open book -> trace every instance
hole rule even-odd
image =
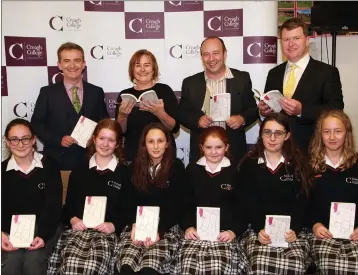
[[[105,219],[107,201],[107,197],[103,196],[86,196],[84,209],[83,218],[83,222],[87,228],[93,228],[103,223]]]
[[[210,116],[213,120],[214,121],[225,121],[230,117],[231,109],[231,94],[229,93],[221,93],[223,94],[218,94],[211,97],[210,100]]]
[[[333,235],[334,238],[349,239],[350,235],[353,233],[354,229],[355,217],[356,205],[357,204],[353,203],[331,202],[331,204],[329,230]]]
[[[138,102],[134,105],[138,107],[140,102],[143,101],[147,101],[157,103],[159,102],[159,100],[155,91],[153,90],[149,90],[140,95],[138,98],[135,96],[131,94],[121,94],[121,98],[123,103],[127,102],[132,101]]]
[[[78,145],[84,148],[86,148],[88,140],[91,138],[95,128],[97,124],[96,122],[89,119],[83,116],[81,116],[76,125],[71,135],[78,143]]]
[[[285,239],[285,234],[290,228],[290,220],[291,220],[290,216],[276,215],[266,215],[265,230],[266,233],[270,236],[271,240],[271,244],[269,244],[269,246],[276,247],[288,247],[288,244]]]
[[[283,94],[280,91],[276,90],[272,90],[266,93],[259,92],[258,90],[254,89],[254,96],[257,100],[261,100],[265,102],[274,112],[280,112],[282,109],[279,100],[284,98]]]
[[[220,208],[206,207],[197,207],[197,232],[201,240],[213,241],[217,241],[217,239],[220,233]]]
[[[30,247],[30,246],[34,239],[34,235],[36,219],[36,215],[12,215],[11,226],[10,231],[10,235],[9,239],[12,244],[15,248],[25,248]]]
[[[150,237],[153,242],[155,241],[157,237],[159,220],[160,207],[152,206],[138,206],[137,209],[136,219],[135,238],[133,239],[140,241],[145,241],[147,237]]]

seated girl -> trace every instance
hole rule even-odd
[[[181,186],[182,209],[182,214],[180,226],[185,233],[178,254],[176,274],[244,274],[247,262],[243,253],[237,245],[236,239],[240,234],[246,230],[247,226],[241,218],[235,212],[235,193],[237,186],[237,168],[232,166],[228,156],[229,148],[228,137],[225,130],[221,127],[217,126],[213,126],[203,130],[199,140],[201,153],[202,157],[196,162],[190,163],[186,169],[185,180]],[[202,216],[208,221],[197,227],[198,224],[197,215]],[[211,208],[219,208],[221,211],[212,217]],[[215,230],[212,234],[204,230],[209,226],[208,230]],[[202,240],[206,234],[205,240]]]
[[[322,114],[316,125],[315,134],[310,145],[310,162],[316,174],[309,205],[308,213],[311,213],[311,223],[314,236],[311,240],[311,246],[313,259],[320,274],[357,274],[358,270],[358,218],[357,211],[355,211],[355,219],[352,221],[354,225],[353,230],[347,233],[346,239],[338,239],[330,230],[330,223],[331,203],[335,202],[350,203],[354,203],[358,208],[358,167],[357,154],[353,134],[352,124],[348,116],[342,110],[332,110]],[[338,204],[337,211],[340,209]]]
[[[28,121],[21,119],[14,119],[7,126],[5,130],[5,142],[11,154],[9,158],[2,162],[1,198],[2,196],[1,211],[2,249],[1,253],[2,274],[15,275],[45,275],[47,270],[47,259],[53,248],[56,242],[61,218],[62,204],[62,187],[60,171],[56,162],[51,158],[36,151],[36,138],[32,126]],[[12,220],[13,215],[36,215],[34,236],[35,236],[30,246],[26,248],[19,248],[13,245],[9,237],[11,224],[17,221]],[[15,218],[18,221],[22,221]]]
[[[119,125],[111,119],[103,119],[97,125],[93,134],[93,141],[89,149],[90,159],[81,166],[74,170],[70,175],[64,212],[64,219],[70,228],[62,234],[49,261],[48,274],[113,274],[116,260],[119,252],[119,241],[117,236],[121,233],[126,223],[125,205],[124,200],[129,199],[126,190],[128,186],[128,174],[123,155],[121,130]],[[99,205],[92,213],[105,211],[104,220],[95,226],[90,224],[85,224],[83,219],[85,204],[91,204],[91,201],[95,202],[96,196],[106,197],[106,204]]]
[[[131,228],[124,236],[119,257],[117,263],[117,267],[121,274],[131,274],[135,272],[142,274],[156,274],[171,273],[173,259],[175,258],[179,242],[179,228],[177,225],[177,216],[180,197],[178,195],[178,186],[183,183],[184,166],[182,162],[174,157],[174,146],[172,142],[171,133],[160,123],[153,123],[148,125],[144,128],[140,139],[138,151],[134,162],[130,164],[130,169],[132,176],[132,204],[129,221]],[[155,240],[148,237],[141,241],[136,238],[136,220],[137,206],[156,206],[160,208],[160,216],[157,236]]]
[[[258,140],[253,150],[246,155],[239,165],[240,175],[239,182],[241,186],[238,195],[239,200],[243,203],[240,211],[245,211],[247,221],[251,224],[250,228],[241,242],[249,262],[248,274],[304,274],[308,263],[309,246],[307,237],[302,231],[304,213],[308,200],[308,193],[311,182],[311,178],[308,166],[291,137],[290,128],[287,117],[279,113],[273,113],[266,117],[260,127]],[[284,244],[289,247],[271,247],[272,240],[269,233],[265,229],[266,215],[277,215],[290,216],[290,228],[284,232]]]

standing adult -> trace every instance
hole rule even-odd
[[[159,71],[158,64],[154,55],[149,50],[137,50],[130,59],[128,72],[130,80],[133,82],[134,86],[120,92],[117,101],[119,104],[115,114],[117,121],[120,125],[125,136],[124,149],[126,160],[133,161],[137,152],[139,140],[143,129],[147,125],[154,122],[160,122],[172,133],[176,133],[179,129],[179,124],[177,125],[175,120],[178,102],[173,90],[167,84],[158,83]],[[141,101],[139,105],[134,101],[122,101],[121,95],[128,94],[138,98],[144,93],[152,90],[155,92],[160,102]],[[175,147],[174,136],[171,134],[171,138]]]
[[[337,68],[322,62],[316,60],[309,56],[309,39],[307,27],[301,18],[291,18],[282,24],[280,34],[283,54],[287,57],[287,61],[270,70],[266,81],[265,92],[272,90],[278,90],[286,97],[281,102],[284,114],[288,116],[293,137],[303,152],[307,154],[310,139],[313,134],[316,121],[322,111],[328,109],[343,109],[344,105],[339,72]],[[261,101],[258,106],[260,115],[264,117],[273,111]]]
[[[31,121],[37,136],[44,144],[44,152],[55,159],[60,165],[61,170],[71,170],[79,164],[85,159],[86,149],[79,146],[71,134],[77,123],[81,115],[97,122],[104,118],[109,117],[104,100],[104,94],[103,89],[82,80],[82,73],[86,65],[84,54],[82,47],[72,42],[68,42],[61,45],[57,51],[58,59],[58,67],[63,73],[63,82],[56,83],[48,86],[42,87],[39,94]]]
[[[198,141],[202,130],[210,126],[220,126],[226,129],[229,138],[229,142],[234,162],[239,160],[246,152],[247,148],[245,132],[245,127],[253,123],[257,117],[257,108],[252,91],[252,85],[249,73],[227,67],[225,63],[227,56],[227,51],[223,40],[218,37],[208,37],[201,43],[201,58],[206,70],[184,79],[182,86],[182,96],[179,104],[178,117],[178,121],[184,126],[190,129],[190,161],[197,161],[200,156]],[[231,96],[231,115],[226,121],[214,122],[209,113],[209,108],[210,97],[224,93],[229,93]]]

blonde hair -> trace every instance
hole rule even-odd
[[[345,141],[344,141],[342,153],[342,161],[339,167],[341,170],[345,170],[353,166],[357,160],[357,156],[354,137],[353,134],[353,130],[351,122],[348,116],[341,110],[329,110],[321,114],[316,124],[315,133],[313,138],[309,146],[310,158],[310,163],[313,169],[317,172],[324,172],[326,169],[325,159],[326,149],[325,145],[322,139],[322,129],[323,121],[327,118],[331,117],[339,119],[343,124],[346,131]]]

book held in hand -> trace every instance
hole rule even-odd
[[[150,90],[141,94],[138,98],[135,96],[131,94],[121,94],[121,98],[123,103],[135,101],[133,102],[136,102],[135,106],[138,107],[140,102],[142,101],[146,101],[156,103],[160,102],[155,91],[154,90]]]
[[[206,207],[197,207],[197,232],[201,240],[213,241],[217,241],[217,239],[220,233],[220,208]]]
[[[107,197],[103,196],[86,196],[84,208],[83,218],[83,222],[87,228],[93,228],[105,222],[105,218],[107,201]]]
[[[353,203],[331,202],[329,230],[333,235],[333,238],[348,239],[354,230],[355,216],[356,209],[356,205],[357,204]]]
[[[276,247],[282,247],[287,248],[288,246],[288,242],[286,242],[285,238],[285,234],[290,228],[290,224],[291,218],[290,216],[278,215],[266,215],[265,230],[266,234],[270,235],[271,240],[271,244],[269,244],[269,246]]]
[[[159,216],[160,211],[160,207],[152,206],[138,206],[137,209],[135,234],[134,239],[140,241],[145,241],[147,237],[150,237],[153,242],[156,240],[158,232]]]
[[[14,248],[25,248],[30,247],[30,246],[34,239],[35,226],[36,222],[36,215],[12,215],[10,234],[9,239]]]
[[[284,99],[285,98],[282,93],[278,90],[272,90],[266,93],[263,93],[255,89],[254,90],[254,96],[257,100],[261,100],[265,102],[274,112],[281,112],[282,108],[282,107],[279,101],[280,99]]]
[[[86,149],[88,140],[91,138],[95,128],[97,124],[96,122],[89,119],[83,116],[81,116],[76,125],[71,135],[78,143],[78,145]]]
[[[230,117],[231,111],[231,94],[229,93],[221,93],[223,94],[218,94],[210,97],[210,116],[213,120],[214,121],[225,121]]]

